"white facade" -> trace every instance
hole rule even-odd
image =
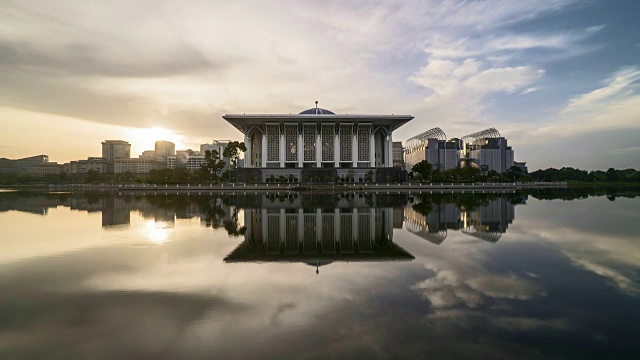
[[[305,113],[294,115],[225,115],[224,118],[245,134],[244,142],[247,147],[244,168],[250,168],[347,168],[392,167],[392,131],[414,117],[399,115],[382,116],[374,115],[338,115],[325,111],[316,115]]]
[[[471,159],[473,165],[479,167],[483,165],[487,165],[489,170],[494,170],[499,173],[505,172],[514,165],[514,152],[511,147],[507,145],[507,139],[503,137],[496,138],[492,138],[482,139],[471,145],[467,157]]]

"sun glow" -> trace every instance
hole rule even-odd
[[[167,223],[162,221],[158,222],[154,221],[150,221],[145,224],[144,232],[147,237],[152,243],[159,244],[163,244],[167,240],[171,227],[167,225]]]
[[[135,128],[130,130],[132,147],[138,148],[140,153],[145,150],[154,150],[156,141],[161,140],[171,141],[176,145],[176,149],[182,148],[182,136],[177,134],[172,131],[162,128],[154,127],[152,128]],[[132,150],[132,158],[134,153]]]

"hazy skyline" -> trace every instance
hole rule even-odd
[[[16,158],[44,153],[53,161],[66,162],[102,154],[100,144],[105,139],[120,139],[132,142],[132,157],[152,147],[155,140],[172,140],[178,149],[193,148],[216,139],[242,140],[242,135],[220,117],[227,113],[296,113],[314,106],[314,100],[335,113],[410,114],[416,118],[395,132],[393,140],[403,140],[433,127],[441,127],[451,138],[495,126],[514,148],[516,161],[527,161],[529,169],[568,166],[590,169],[640,167],[640,20],[640,2],[619,0],[425,1],[242,1],[228,2],[208,1],[48,2],[4,1],[0,6],[0,157]]]

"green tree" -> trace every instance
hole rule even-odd
[[[221,161],[220,155],[217,150],[205,150],[205,163],[201,165],[202,172],[207,178],[211,180],[218,181],[220,177],[220,172],[224,167],[226,163],[222,160]]]
[[[418,174],[421,178],[426,180],[432,176],[432,165],[425,160],[424,160],[417,163],[412,167],[412,171],[414,174]]]
[[[223,156],[229,158],[230,164],[232,167],[232,169],[237,169],[237,165],[239,157],[241,152],[246,152],[247,150],[246,146],[244,142],[232,141],[226,146],[223,152]]]
[[[368,182],[372,182],[373,180],[373,176],[374,174],[372,170],[370,170],[365,173],[365,181]]]
[[[92,184],[98,182],[100,178],[100,173],[97,171],[92,169],[87,172],[86,182]]]

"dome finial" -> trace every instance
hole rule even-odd
[[[315,101],[316,109],[318,108],[318,101],[317,100]]]

